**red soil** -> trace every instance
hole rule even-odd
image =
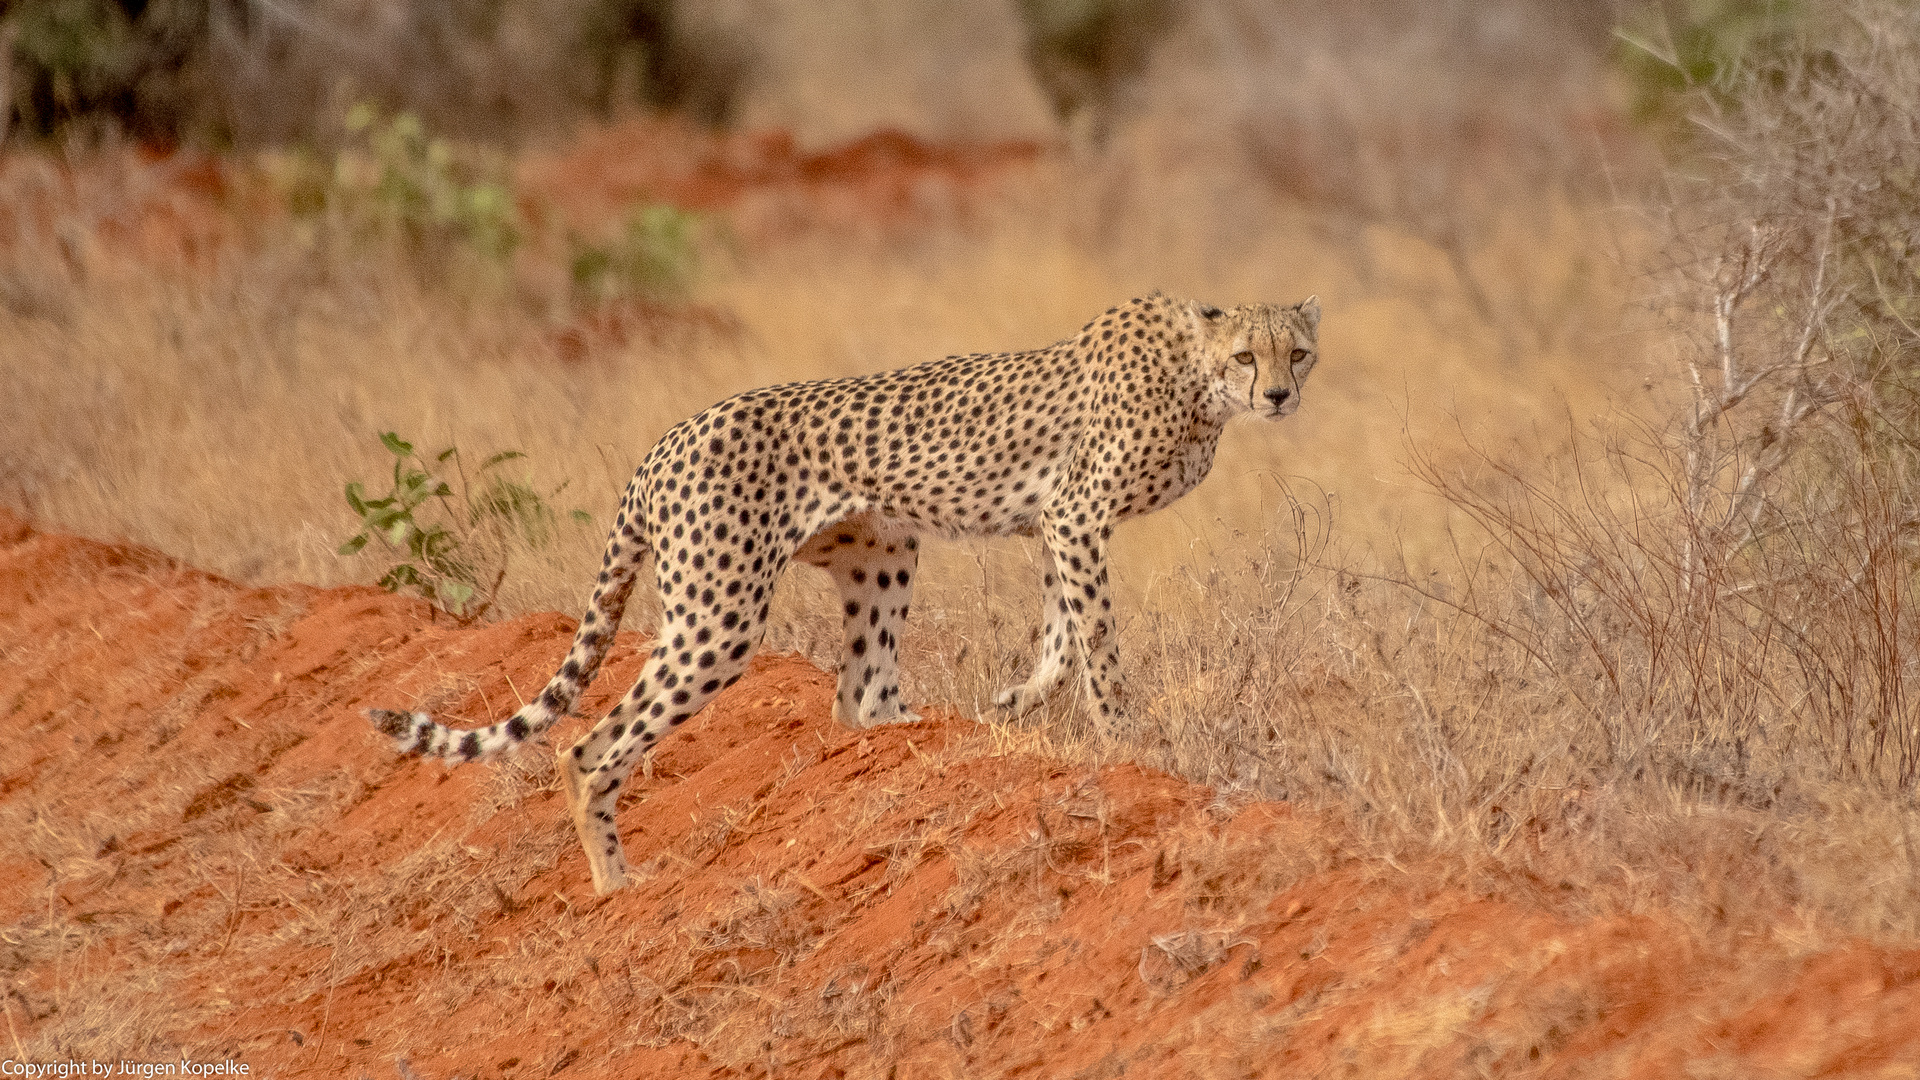
[[[879,131],[839,147],[811,153],[801,151],[785,131],[728,133],[695,130],[674,121],[638,116],[587,132],[556,152],[531,155],[518,166],[516,184],[524,200],[557,208],[566,222],[579,229],[621,219],[637,204],[660,201],[693,210],[734,211],[735,226],[755,235],[820,224],[837,226],[910,223],[930,213],[963,209],[984,184],[1036,161],[1043,149],[1036,143],[1016,140],[970,144],[933,144],[898,131]]]
[[[1550,884],[1475,879],[1456,866],[1376,857],[1338,817],[1282,803],[1222,804],[1210,791],[1131,766],[1090,769],[996,749],[987,729],[949,714],[911,725],[853,732],[829,720],[830,678],[793,656],[760,656],[750,676],[662,748],[620,816],[636,882],[610,898],[594,898],[543,753],[453,770],[395,756],[359,714],[363,706],[425,704],[452,718],[497,718],[548,677],[573,623],[549,613],[464,629],[431,620],[422,604],[369,589],[243,588],[148,551],[40,533],[0,512],[0,986],[12,1059],[236,1060],[269,1077],[798,1076],[1911,1076],[1920,1058],[1920,955],[1857,942],[1807,954],[1769,937],[1716,946],[1672,915],[1585,916]],[[635,672],[637,638],[624,634],[585,712],[604,708]]]
[[[125,153],[92,155],[74,164],[29,151],[0,155],[0,251],[36,244],[56,248],[73,276],[83,278],[91,271],[94,246],[151,267],[204,271],[246,237],[245,221],[278,219],[285,213],[264,184],[245,183],[232,163],[205,154],[141,148]]]
[[[513,186],[530,234],[517,259],[518,270],[549,287],[567,280],[571,238],[614,242],[638,207],[659,202],[707,213],[724,223],[722,246],[776,243],[815,233],[844,238],[849,231],[916,236],[931,224],[965,221],[996,192],[995,182],[1033,164],[1043,154],[1039,144],[1023,141],[936,145],[900,132],[882,131],[822,152],[801,152],[786,131],[735,133],[700,130],[670,120],[639,116],[588,130],[559,147],[527,155],[515,164]],[[288,217],[285,197],[254,163],[188,151],[137,148],[66,161],[34,153],[0,154],[0,252],[32,245],[57,254],[71,277],[81,281],[97,269],[95,254],[112,254],[142,267],[199,274]],[[734,338],[742,331],[730,313],[707,306],[626,297],[571,312],[566,322],[541,334],[544,350],[568,362],[615,351],[636,340],[667,348],[697,337]],[[33,298],[17,289],[3,298],[18,309]]]
[[[584,130],[566,144],[526,155],[515,165],[513,183],[523,212],[538,235],[544,225],[599,239],[619,230],[636,207],[652,202],[723,215],[733,236],[751,241],[775,239],[818,228],[923,228],[929,221],[966,215],[991,192],[994,181],[1033,164],[1044,150],[1028,140],[937,145],[897,131],[882,131],[821,152],[801,152],[787,131],[714,132],[659,118],[640,116]],[[55,244],[82,274],[88,253],[74,246],[95,244],[150,266],[201,271],[263,226],[287,216],[284,198],[252,163],[191,151],[140,147],[66,160],[24,151],[0,155],[0,250],[32,241]]]

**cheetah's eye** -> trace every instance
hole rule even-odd
[[[1233,360],[1242,365],[1253,365],[1256,361],[1254,354],[1249,351],[1242,351],[1234,354]]]
[[[1305,360],[1308,355],[1308,351],[1301,348],[1296,348],[1292,350],[1290,357],[1290,362],[1296,364]]]

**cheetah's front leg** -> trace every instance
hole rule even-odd
[[[822,530],[797,552],[794,559],[823,568],[833,577],[844,606],[844,647],[838,674],[834,716],[839,723],[861,727],[884,723],[913,723],[920,718],[904,707],[899,689],[898,652],[910,605],[913,573],[917,570],[917,539],[906,525],[871,513],[851,516]]]
[[[1042,631],[1041,650],[1032,675],[1025,683],[1003,689],[994,698],[995,705],[1020,715],[1036,707],[1064,681],[1069,667],[1069,652],[1075,636],[1073,611],[1063,595],[1060,576],[1049,547],[1044,553],[1046,564],[1043,574]]]
[[[1112,531],[1105,512],[1077,513],[1072,521],[1052,520],[1045,522],[1043,532],[1053,559],[1066,611],[1067,635],[1082,666],[1085,706],[1100,736],[1113,735],[1124,716],[1117,629],[1112,609],[1105,552]]]

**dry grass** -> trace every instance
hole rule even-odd
[[[345,921],[345,907],[327,912],[326,898],[275,858],[288,838],[337,813],[352,797],[358,783],[336,774],[297,789],[247,789],[239,804],[210,810],[230,819],[214,830],[180,835],[183,802],[191,814],[197,776],[171,777],[156,797],[82,814],[65,807],[8,805],[6,858],[35,860],[47,869],[44,910],[27,912],[4,932],[12,950],[6,972],[11,976],[40,972],[44,977],[9,979],[9,1006],[33,1022],[31,1046],[56,1055],[91,1055],[102,1060],[125,1054],[162,1058],[185,1051],[177,1036],[236,1007],[222,977],[230,977],[232,950],[247,953],[299,941],[309,923],[282,936],[243,929],[249,917],[290,905],[309,913],[309,920]],[[190,868],[176,887],[157,893],[147,885],[168,862]]]
[[[1089,746],[1068,698],[990,731],[996,744],[1097,761],[1130,758],[1245,796],[1338,807],[1386,859],[1442,855],[1462,884],[1536,890],[1551,903],[1592,913],[1674,910],[1705,933],[1766,925],[1804,949],[1827,933],[1920,937],[1920,825],[1913,808],[1913,563],[1905,507],[1913,479],[1865,458],[1847,475],[1856,515],[1880,531],[1807,535],[1765,568],[1785,603],[1758,617],[1733,576],[1704,608],[1675,576],[1690,534],[1672,462],[1639,455],[1667,397],[1642,391],[1660,353],[1619,329],[1626,302],[1613,254],[1658,243],[1599,212],[1592,193],[1545,182],[1518,201],[1455,188],[1472,217],[1434,222],[1427,206],[1328,207],[1264,151],[1207,143],[1152,108],[1109,157],[1048,164],[992,213],[911,236],[805,237],[724,257],[695,290],[740,329],[564,363],[545,345],[554,305],[511,284],[454,296],[387,254],[314,248],[267,228],[204,270],[157,272],[98,239],[147,177],[127,160],[79,161],[68,195],[43,199],[37,162],[0,162],[0,205],[52,206],[49,220],[14,225],[0,274],[0,495],[50,527],[138,541],[241,580],[371,581],[383,566],[333,554],[352,529],[339,489],[388,467],[374,433],[394,429],[427,446],[526,450],[533,484],[595,514],[544,550],[515,550],[499,611],[575,610],[597,563],[604,524],[634,462],[667,426],[722,396],[768,382],[877,370],[947,353],[1043,345],[1119,299],[1155,286],[1224,301],[1322,296],[1325,357],[1296,421],[1230,431],[1211,480],[1170,512],[1126,526],[1115,544],[1136,729],[1125,746]],[[692,927],[682,970],[629,974],[626,1001],[642,1044],[682,1038],[725,1048],[724,1025],[831,1026],[883,1042],[889,989],[851,971],[797,1006],[756,998],[739,954],[787,965],[813,945],[786,883],[768,882]],[[988,717],[987,701],[1029,663],[1039,591],[1030,548],[979,543],[931,546],[907,643],[908,697]],[[516,884],[475,874],[469,855],[444,845],[423,851],[360,891],[280,883],[341,946],[312,993],[430,942],[441,928],[396,898],[433,894],[459,926]],[[1208,919],[1142,955],[1142,978],[1168,986],[1241,958],[1230,908],[1267,899],[1326,853],[1269,854],[1266,878],[1205,889],[1207,854],[1194,847],[1181,878]],[[984,855],[949,849],[960,877],[947,912],[1034,887],[1069,836],[1036,834],[1029,844]],[[786,581],[769,643],[835,662],[839,637],[823,580],[798,569]],[[1381,1017],[1413,1042],[1479,1007],[1464,999],[1415,1017]],[[53,1045],[143,1046],[78,1014]],[[560,834],[531,838],[505,864],[531,874],[566,845]],[[948,841],[932,825],[895,845],[904,862]],[[528,774],[493,793],[499,806],[548,781]],[[1881,573],[1872,591],[1850,586],[1857,567]]]
[[[91,238],[155,181],[129,160],[85,162],[66,201],[38,197],[39,163],[12,158],[0,178],[22,206],[54,204],[50,221],[16,225],[0,276],[35,295],[5,307],[0,361],[18,388],[5,405],[4,496],[56,527],[137,540],[241,580],[368,581],[381,567],[332,554],[353,529],[338,492],[348,479],[377,480],[389,463],[373,436],[394,429],[427,448],[456,444],[472,456],[515,447],[530,454],[533,484],[605,520],[633,464],[668,425],[727,394],[769,382],[877,370],[947,353],[1038,346],[1065,336],[1115,301],[1156,287],[1222,301],[1321,295],[1331,313],[1311,407],[1285,429],[1230,431],[1214,480],[1171,512],[1129,526],[1120,543],[1122,589],[1148,593],[1169,564],[1241,547],[1234,534],[1260,535],[1278,504],[1276,485],[1297,477],[1339,495],[1341,528],[1362,539],[1382,539],[1410,516],[1420,537],[1447,515],[1437,504],[1409,505],[1399,458],[1403,438],[1438,434],[1451,420],[1522,430],[1565,411],[1597,416],[1621,374],[1581,355],[1604,343],[1577,341],[1532,363],[1547,378],[1520,380],[1486,358],[1486,328],[1456,319],[1458,286],[1444,257],[1414,236],[1384,228],[1326,238],[1316,213],[1248,186],[1257,215],[1171,179],[1163,183],[1130,175],[1155,165],[1151,158],[1046,170],[991,219],[911,239],[828,237],[749,252],[711,269],[696,298],[731,313],[741,332],[629,347],[583,365],[555,359],[551,301],[510,284],[457,296],[419,282],[404,261],[306,247],[275,231],[198,274],[155,274]],[[598,557],[600,530],[568,528],[553,549],[516,557],[503,601],[506,611],[574,607]],[[1592,215],[1566,214],[1513,272],[1514,285],[1553,277],[1541,263],[1588,261],[1606,236]],[[1597,281],[1579,299],[1581,312],[1613,311],[1618,293]],[[1395,266],[1392,282],[1370,281],[1366,261]],[[1236,241],[1223,258],[1213,238],[1231,229]]]

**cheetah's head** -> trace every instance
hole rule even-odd
[[[1221,404],[1231,413],[1251,411],[1268,420],[1278,420],[1298,410],[1302,385],[1317,360],[1317,333],[1320,311],[1316,295],[1296,305],[1253,304],[1224,309],[1195,303],[1191,310],[1201,348],[1197,359],[1210,371]]]

